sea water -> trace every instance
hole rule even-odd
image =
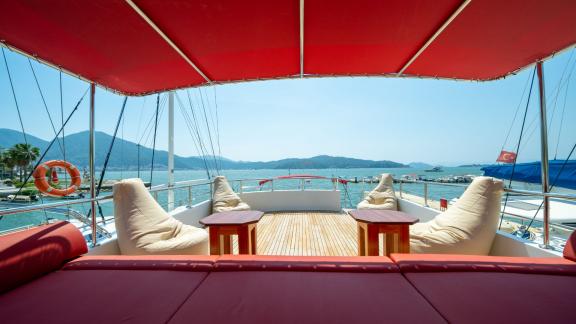
[[[295,169],[223,170],[219,172],[212,172],[211,177],[220,174],[225,176],[229,179],[267,179],[281,176],[302,174],[320,176],[331,178],[339,177],[347,180],[357,178],[359,182],[363,178],[375,177],[383,173],[391,173],[397,179],[404,175],[418,175],[433,178],[462,175],[482,175],[480,167],[445,167],[442,172],[426,172],[422,169],[405,168],[327,169]],[[7,215],[0,219],[0,231],[24,226],[40,224],[49,219],[67,219],[64,215],[48,211],[35,212]],[[339,183],[338,188],[341,193],[341,203],[343,208],[353,208],[363,197],[363,192],[370,190],[377,185],[373,183],[349,183],[345,187]],[[192,205],[210,199],[210,185],[205,185],[193,186],[191,191],[184,189],[175,190],[175,206]],[[428,186],[428,198],[434,200],[444,198],[449,200],[460,196],[466,187],[446,186],[432,184]],[[266,190],[271,190],[271,182],[260,186],[257,180],[244,180],[240,182],[231,181],[234,190],[239,192],[241,183],[243,192]],[[200,170],[175,170],[174,177],[176,182],[182,181],[207,179],[207,172]],[[154,171],[151,178],[150,170],[142,170],[139,177],[145,181],[152,181],[153,186],[167,183],[168,173],[162,170]],[[302,180],[292,179],[274,181],[274,190],[301,190]],[[303,182],[305,189],[333,189],[333,184],[330,180],[315,179]],[[138,177],[138,171],[107,171],[104,179],[125,179]],[[424,185],[405,183],[402,188],[404,192],[410,193],[420,196],[424,196]],[[113,206],[111,202],[99,204],[105,217],[113,214]],[[90,204],[77,204],[69,207],[85,215],[89,212]],[[157,194],[158,202],[167,209],[167,191],[162,191]],[[31,205],[1,202],[0,209]],[[56,202],[61,200],[45,197],[33,204]],[[109,195],[111,192],[102,192],[101,195]],[[399,189],[396,183],[395,190]]]

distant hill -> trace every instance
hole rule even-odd
[[[309,158],[291,158],[274,161],[262,162],[235,161],[228,159],[215,157],[224,169],[315,169],[338,168],[397,168],[408,167],[403,164],[385,160],[377,161],[321,155]],[[109,169],[136,169],[138,165],[138,147],[136,143],[117,138],[110,158]],[[81,168],[88,166],[88,131],[67,135],[65,139],[66,159]],[[111,141],[113,137],[103,132],[95,132],[95,139],[96,144],[95,163],[97,168],[102,167]],[[175,169],[204,169],[204,160],[199,156],[185,157],[175,155]],[[15,144],[24,142],[21,132],[8,129],[0,129],[0,148],[9,148]],[[150,168],[152,153],[151,148],[140,146],[140,165],[142,169]],[[155,154],[155,168],[166,169],[168,155],[167,151],[157,150]],[[29,143],[40,148],[42,152],[48,147],[49,142],[34,136],[26,135]],[[44,160],[62,159],[62,153],[58,146],[55,142]],[[214,165],[214,158],[210,156],[206,159],[211,169]]]
[[[411,168],[420,169],[429,169],[433,167],[432,165],[426,163],[420,162],[412,162],[407,165]]]

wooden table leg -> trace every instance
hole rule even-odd
[[[250,254],[250,239],[249,226],[247,225],[243,225],[238,227],[238,238],[239,254],[246,254],[246,255]]]
[[[369,256],[378,256],[379,254],[379,232],[378,225],[376,224],[366,224],[366,247],[367,253],[365,253]]]
[[[250,236],[251,255],[256,255],[257,253],[257,230],[256,232],[257,227],[256,224],[252,224],[249,226]]]
[[[410,242],[409,225],[401,225],[399,236],[399,252],[402,253],[410,253]]]
[[[366,254],[365,236],[365,231],[363,227],[360,223],[357,223],[358,236],[357,240],[358,246],[358,255],[361,256],[365,256]]]
[[[386,246],[385,256],[390,256],[390,254],[394,252],[394,242],[395,244],[394,235],[395,237],[394,233],[390,232],[386,232],[385,234]]]
[[[214,226],[210,226],[209,229],[210,250],[210,254],[213,255],[220,255],[220,237],[218,227]]]
[[[223,239],[223,254],[233,254],[232,249],[232,235],[227,234],[223,234],[225,235],[222,235]]]

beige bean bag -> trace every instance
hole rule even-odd
[[[393,210],[397,210],[397,202],[395,194],[393,187],[393,179],[391,175],[387,173],[383,173],[381,177],[380,181],[377,187],[368,194],[364,200],[357,205],[357,209],[376,209]]]
[[[214,178],[214,193],[212,199],[212,212],[216,213],[228,211],[235,211],[250,210],[250,206],[241,200],[239,197],[232,189],[224,176],[218,176]]]
[[[180,255],[209,255],[209,237],[206,230],[189,225],[184,224],[170,216],[152,197],[140,179],[126,179],[115,184],[113,190],[115,213],[115,220],[118,242],[121,254],[130,255],[165,254]]]
[[[410,247],[412,253],[466,254],[481,255],[488,255],[496,233],[499,219],[501,204],[501,197],[503,190],[503,185],[502,181],[487,177],[476,177],[457,202],[444,212],[438,215],[432,220],[425,223],[418,223],[410,227]]]

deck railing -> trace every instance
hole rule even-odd
[[[551,192],[544,193],[536,191],[513,189],[514,188],[505,187],[504,192],[509,194],[509,196],[514,196],[535,197],[542,198],[546,197],[566,201],[576,201],[576,195],[572,194]],[[468,186],[468,184],[435,182],[431,181],[407,180],[398,181],[399,191],[399,197],[403,198],[403,183],[417,184],[421,184],[423,188],[423,192],[424,206],[429,207],[429,186],[442,186],[461,187],[464,191]],[[548,243],[550,236],[550,228],[561,229],[567,231],[572,231],[576,229],[574,227],[561,224],[552,223],[546,218],[542,219],[543,229],[543,241]],[[531,222],[534,220],[535,216],[531,217],[515,214],[504,210],[500,213],[508,217]],[[548,248],[550,246],[542,246]]]
[[[174,193],[178,191],[185,193],[184,198],[177,201],[175,205],[184,205],[193,206],[196,194],[202,201],[209,200],[213,192],[213,180],[201,179],[176,182],[171,186],[166,184],[158,185],[151,187],[149,191],[159,204],[160,204],[169,211],[171,209],[161,195],[169,192]],[[60,208],[75,206],[82,206],[94,202],[100,204],[111,203],[113,199],[113,194],[106,193],[93,199],[89,198],[84,198],[47,203],[29,205],[3,209],[0,210],[0,218],[11,215],[32,213],[33,212],[45,211],[52,213]],[[244,184],[268,180],[269,184],[258,186],[258,191],[275,191],[275,182],[290,180],[290,179],[250,178],[234,179],[228,180],[237,192],[243,193],[246,188]],[[290,186],[283,186],[282,189],[297,190],[311,190],[306,187],[307,180],[314,181],[331,181],[331,179],[298,179],[298,184],[296,189],[290,189]],[[99,227],[104,224],[105,220],[96,220],[96,227],[92,232],[92,245],[96,245],[98,242]],[[33,226],[33,224],[27,224],[16,228],[25,228]],[[338,189],[337,181],[331,188],[333,191]],[[205,186],[207,190],[201,191],[198,187]],[[5,233],[12,231],[11,229],[0,232]]]
[[[339,190],[339,183],[331,179],[281,179],[259,178],[230,179],[229,181],[234,189],[241,194],[247,189],[255,189],[252,191],[274,191],[279,189],[288,190],[313,190],[311,185],[307,187],[308,181],[330,181],[332,186],[326,186],[323,190]],[[213,180],[202,179],[177,182],[171,186],[164,184],[151,187],[150,191],[154,198],[167,209],[172,209],[160,197],[163,193],[180,191],[184,193],[175,204],[192,206],[197,197],[203,201],[211,198],[213,190]],[[93,199],[87,198],[9,208],[0,210],[0,217],[17,214],[22,214],[39,211],[53,210],[57,208],[88,204],[94,202],[101,204],[112,202],[112,194],[104,194]],[[422,185],[423,191],[424,206],[428,206],[430,201],[429,192],[429,186],[445,186],[460,187],[464,190],[468,185],[456,183],[444,183],[424,181],[411,181],[403,180],[398,183],[399,188],[398,192],[401,199],[404,193],[403,186],[406,183]],[[505,188],[504,190],[512,195],[542,197],[548,197],[563,200],[576,201],[576,195],[550,192],[543,194],[542,192]],[[504,212],[508,216],[519,219],[531,220],[530,217]],[[574,228],[560,224],[544,224],[567,230]],[[244,186],[248,183],[257,183],[267,179],[266,185]],[[362,178],[362,194],[364,191],[365,182]],[[93,240],[97,242],[97,235],[93,235]],[[548,231],[544,231],[543,235],[549,236]],[[206,187],[204,191],[199,191],[202,186]],[[285,185],[292,180],[292,185]],[[101,225],[105,221],[98,221]],[[284,182],[280,186],[278,182]],[[544,230],[549,226],[543,226]]]

